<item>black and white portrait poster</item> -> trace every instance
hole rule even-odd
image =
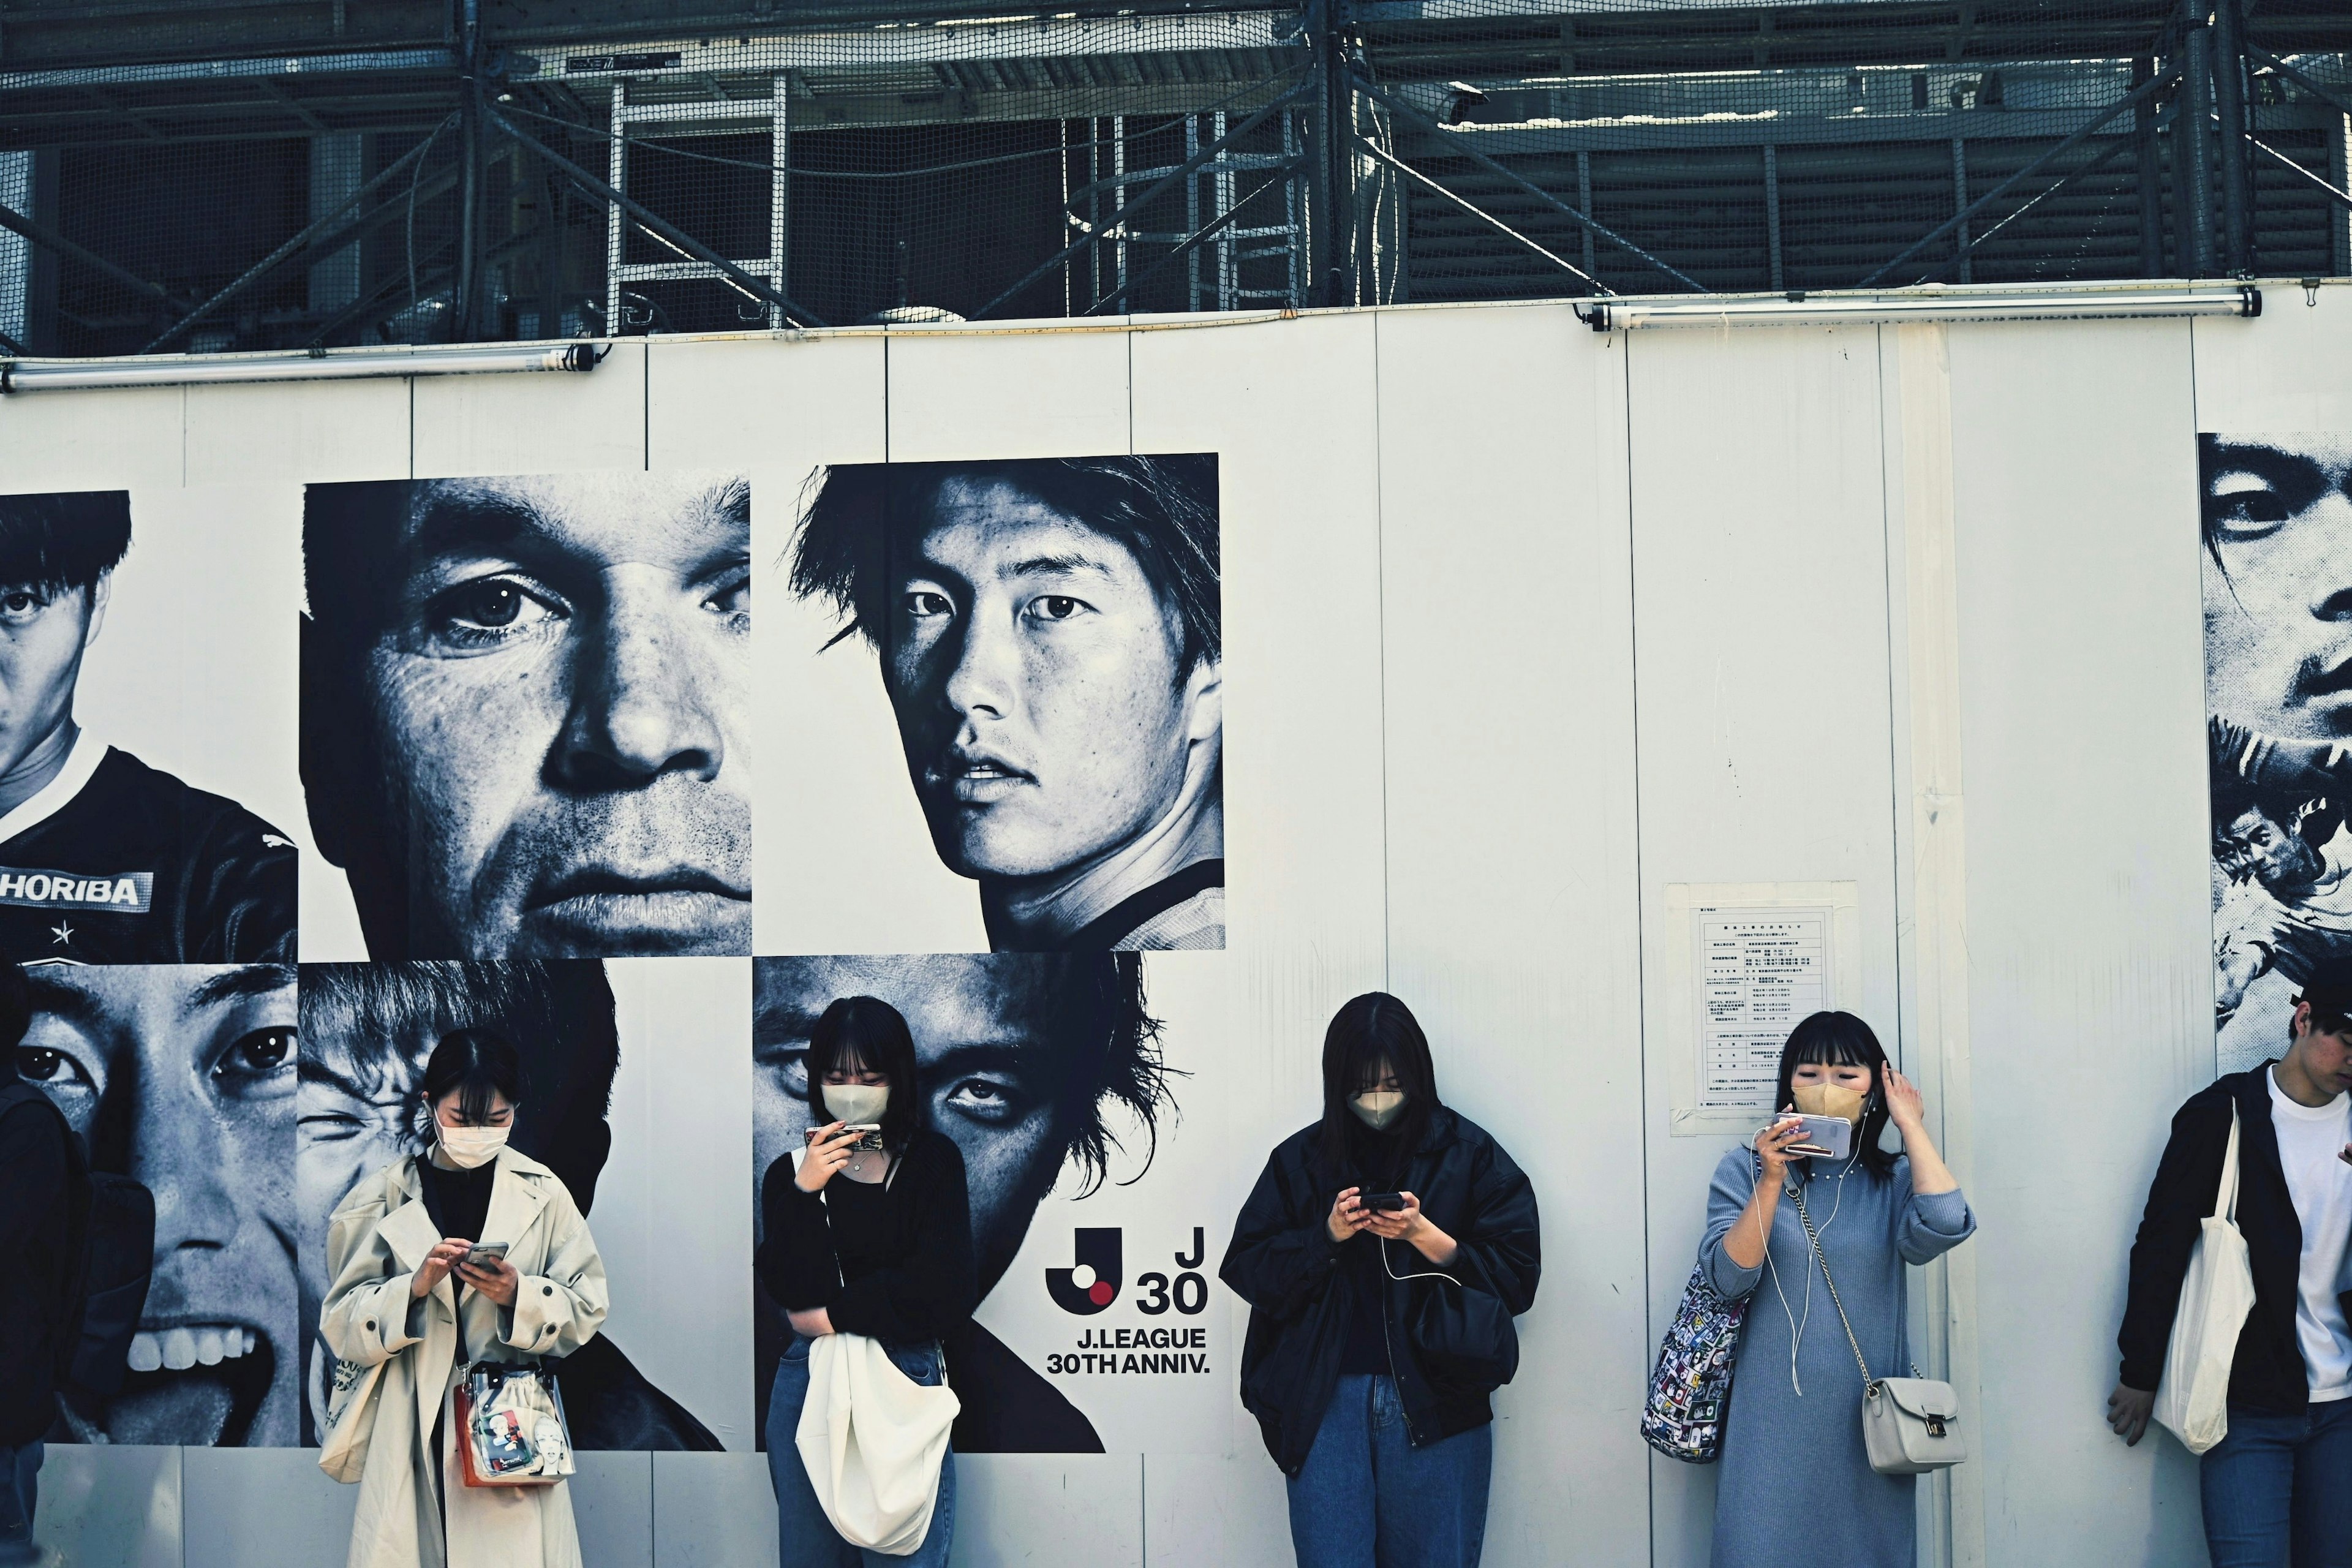
[[[976,1315],[947,1342],[950,1373],[962,1407],[952,1439],[960,1452],[1225,1453],[1233,1437],[1234,1343],[1229,1300],[1213,1279],[1231,1223],[1221,1133],[1227,1072],[1226,967],[1214,956],[1102,952],[772,957],[754,960],[751,1192],[774,1163],[800,1144],[810,1123],[805,1055],[814,1020],[836,996],[873,994],[898,1007],[911,1026],[928,1121],[958,1144],[966,1170],[982,1300]],[[761,1292],[754,1390],[761,1417],[786,1335],[779,1308]]]
[[[2283,1052],[2296,989],[2320,962],[2352,960],[2352,432],[2312,434],[2210,434],[2200,436],[2204,626],[2209,725],[2217,1050],[2221,1071],[2241,1070]]]
[[[549,476],[358,482],[310,486],[303,501],[300,761],[310,824],[322,860],[341,871],[364,951],[305,947],[309,959],[562,958],[750,954],[751,949],[750,487],[739,475],[621,471]]]
[[[15,1060],[19,1076],[51,1097],[83,1140],[94,1169],[140,1184],[156,1199],[147,1290],[119,1389],[69,1399],[50,1436],[62,1442],[268,1447],[299,1441],[297,1230],[290,1213],[296,1069],[295,969],[301,802],[294,753],[293,605],[299,585],[292,491],[226,487],[0,496],[0,952],[26,968],[36,1013]]]
[[[288,1228],[299,1237],[304,1442],[317,1443],[332,1373],[315,1330],[329,1281],[325,1248],[329,1216],[355,1184],[419,1146],[415,1088],[436,1040],[455,1027],[491,1028],[518,1047],[527,1084],[512,1144],[556,1171],[586,1217],[604,1264],[613,1309],[605,1331],[564,1363],[562,1387],[574,1443],[583,1449],[712,1450],[751,1447],[750,1400],[740,1373],[751,1352],[751,1317],[739,1267],[750,1246],[748,1213],[730,1178],[750,1151],[741,1109],[749,1086],[749,960],[560,959],[301,965],[299,1135]]]
[[[765,703],[793,757],[772,774],[760,806],[763,833],[773,835],[768,874],[788,880],[795,896],[761,906],[760,952],[1077,952],[1216,950],[1225,946],[1221,562],[1216,458],[1185,454],[828,466],[808,476],[787,505],[763,495],[758,519],[764,617],[758,652]]]

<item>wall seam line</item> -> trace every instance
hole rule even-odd
[[[1649,1101],[1646,997],[1646,898],[1643,858],[1638,630],[1638,568],[1634,518],[1633,404],[1631,372],[1633,341],[1629,333],[1614,334],[1619,359],[1622,412],[1621,424],[1624,480],[1623,523],[1627,551],[1629,720],[1632,742],[1630,759],[1633,774],[1633,838],[1635,879],[1635,1009],[1642,1158],[1641,1165],[1643,1228],[1642,1315],[1644,1330],[1644,1356],[1659,1336],[1654,1314],[1655,1296],[1653,1218],[1649,1181],[1652,1132]],[[1658,1568],[1656,1476],[1657,1457],[1644,1449],[1645,1534],[1651,1568]]]

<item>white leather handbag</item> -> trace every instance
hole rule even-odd
[[[937,1500],[943,1460],[960,1403],[950,1387],[919,1385],[898,1368],[882,1344],[869,1336],[837,1332],[814,1338],[809,1349],[809,1386],[796,1432],[796,1446],[825,1517],[846,1542],[887,1555],[905,1556],[918,1550],[926,1539]]]
[[[1886,1475],[1916,1475],[1958,1465],[1968,1458],[1967,1444],[1956,1430],[1958,1419],[1957,1392],[1949,1382],[1919,1378],[1915,1366],[1911,1378],[1874,1378],[1847,1317],[1801,1192],[1791,1194],[1864,1383],[1862,1419],[1867,1457],[1874,1472]]]
[[[2185,1275],[2153,1412],[2155,1420],[2172,1432],[2191,1453],[2203,1454],[2226,1436],[2228,1388],[2240,1332],[2255,1300],[2248,1247],[2235,1219],[2240,1163],[2240,1126],[2237,1107],[2232,1103],[2231,1130],[2212,1214],[2203,1220]]]

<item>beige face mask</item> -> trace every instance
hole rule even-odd
[[[1406,1096],[1402,1091],[1375,1089],[1357,1094],[1349,1100],[1349,1109],[1365,1124],[1375,1131],[1384,1131],[1402,1114]]]
[[[1792,1100],[1797,1110],[1804,1114],[1845,1119],[1858,1129],[1866,1105],[1866,1096],[1862,1092],[1836,1084],[1799,1085],[1792,1089]]]

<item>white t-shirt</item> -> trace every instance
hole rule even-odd
[[[2280,1089],[2273,1075],[2266,1074],[2282,1165],[2304,1237],[2298,1282],[2297,1334],[2314,1403],[2352,1398],[2352,1332],[2338,1296],[2347,1242],[2352,1234],[2352,1166],[2338,1157],[2352,1139],[2352,1094],[2341,1094],[2324,1107],[2312,1108],[2296,1103]]]

